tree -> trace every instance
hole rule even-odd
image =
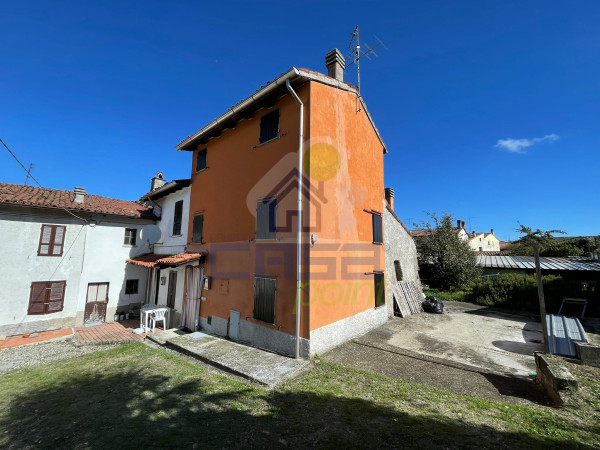
[[[533,256],[534,252],[533,248],[536,243],[540,246],[540,256],[551,257],[580,256],[591,253],[595,244],[591,239],[585,238],[558,238],[553,235],[558,234],[567,234],[562,230],[551,230],[545,231],[538,229],[534,230],[518,222],[519,226],[516,230],[523,235],[509,246],[508,251],[511,255],[524,256]]]
[[[480,270],[476,265],[476,253],[469,248],[468,242],[460,240],[456,231],[453,227],[453,217],[445,212],[440,220],[435,213],[426,213],[434,221],[434,227],[428,222],[422,222],[421,227],[424,231],[423,236],[420,237],[418,245],[419,251],[419,265],[422,275],[430,280],[432,284],[444,289],[459,288],[467,285],[479,276]]]

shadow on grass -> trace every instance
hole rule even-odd
[[[329,395],[320,395],[310,392],[265,391],[225,380],[216,383],[198,379],[178,383],[172,376],[144,375],[143,371],[125,370],[118,374],[85,373],[80,375],[70,375],[60,382],[50,387],[28,392],[14,398],[0,420],[0,442],[6,448],[141,448],[145,447],[190,448],[258,448],[279,446],[302,447],[356,447],[497,448],[556,446],[567,448],[574,445],[567,441],[545,440],[523,433],[507,433],[485,426],[474,426],[464,422],[438,417],[409,415],[367,400]]]

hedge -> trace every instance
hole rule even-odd
[[[502,307],[522,310],[539,311],[539,305],[537,285],[537,278],[533,275],[528,275],[511,273],[492,277],[480,278],[472,284],[471,300],[481,305]],[[563,297],[586,298],[596,304],[600,299],[598,289],[590,288],[584,290],[581,282],[576,280],[566,280],[559,276],[548,275],[542,277],[544,289],[544,295],[547,313],[557,313]]]

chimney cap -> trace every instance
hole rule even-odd
[[[85,200],[86,190],[84,187],[75,187],[74,190],[75,197],[74,198],[74,202],[77,203],[84,203]]]
[[[385,188],[384,191],[386,197],[395,197],[395,193],[393,188],[387,187],[389,188]]]
[[[326,54],[325,61],[326,67],[328,71],[328,76],[333,78],[343,83],[343,74],[345,67],[345,60],[343,56],[339,50],[336,48]]]

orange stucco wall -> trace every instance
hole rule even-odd
[[[193,157],[188,248],[209,250],[204,272],[213,279],[212,288],[204,293],[200,313],[202,317],[215,316],[228,319],[230,310],[240,311],[242,319],[253,320],[254,286],[255,274],[267,274],[277,279],[275,325],[257,324],[291,334],[295,333],[296,257],[296,184],[299,106],[289,95],[285,95],[270,108],[258,111],[251,119],[242,121],[195,151]],[[381,211],[383,191],[383,147],[354,94],[310,81],[296,91],[305,105],[305,178],[310,181],[303,207],[305,228],[303,239],[305,247],[301,336],[309,339],[310,331],[374,307],[373,271],[385,268],[383,247],[372,243],[372,215],[364,210]],[[255,210],[257,200],[269,195],[278,186],[277,241],[255,241],[256,221]],[[276,108],[280,110],[280,139],[258,146],[261,117]],[[192,244],[193,217],[200,213],[204,215],[204,244]],[[207,149],[207,169],[194,173],[197,151]],[[318,237],[317,242],[311,246],[310,237],[314,232]]]
[[[385,261],[382,245],[373,244],[372,214],[366,211],[381,211],[383,192],[383,147],[355,94],[312,82],[310,93],[310,141],[308,145],[311,163],[307,167],[311,180],[311,202],[320,204],[322,220],[313,232],[318,235],[318,240],[311,249],[309,280],[307,284],[310,300],[310,328],[313,330],[375,307],[373,270],[384,271]],[[311,216],[316,215],[312,206]],[[312,216],[311,223],[317,222]],[[324,199],[321,203],[316,197]]]
[[[205,266],[205,274],[213,278],[212,288],[204,292],[200,313],[202,317],[217,316],[227,320],[231,309],[239,311],[242,319],[253,320],[255,274],[267,274],[277,280],[275,315],[275,325],[269,325],[256,321],[259,325],[279,330],[291,334],[295,334],[296,259],[295,240],[296,221],[287,217],[286,211],[296,209],[296,189],[284,196],[278,195],[277,219],[278,231],[276,241],[256,242],[256,204],[259,199],[268,196],[297,166],[299,106],[288,94],[271,107],[260,110],[250,119],[239,122],[236,126],[194,150],[192,165],[192,181],[188,230],[188,249],[207,249],[209,253]],[[280,111],[280,138],[259,146],[260,118],[278,107]],[[202,245],[192,243],[193,217],[200,213],[204,215],[204,233]],[[305,106],[305,124],[308,131],[309,86],[305,85],[297,91]],[[195,174],[197,151],[207,149],[206,169]],[[304,306],[302,315],[301,336],[308,338],[309,321],[308,306]],[[295,185],[296,177],[287,184]]]

